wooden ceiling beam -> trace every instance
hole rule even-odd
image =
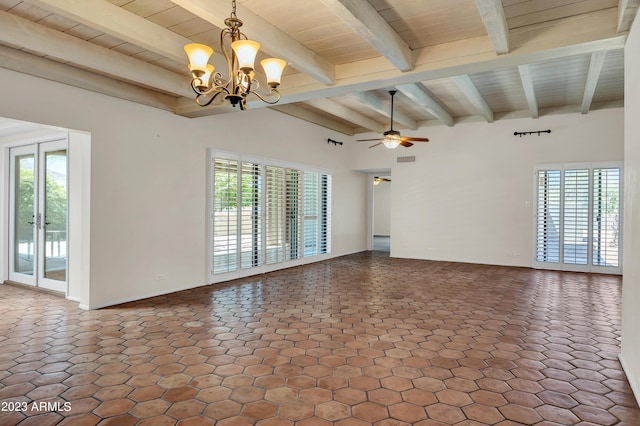
[[[492,123],[494,120],[494,113],[483,97],[469,76],[470,75],[462,75],[453,77],[454,81],[463,93],[476,109],[485,119],[488,123]]]
[[[354,128],[336,120],[331,119],[331,118],[317,113],[304,108],[301,108],[294,104],[286,104],[282,105],[277,105],[271,106],[268,108],[297,118],[341,133],[352,137],[355,133]]]
[[[396,88],[418,105],[428,111],[432,115],[448,126],[454,126],[454,119],[449,113],[419,87],[415,84],[404,84],[402,85],[397,85]]]
[[[582,114],[587,114],[590,109],[600,75],[604,62],[606,54],[606,50],[605,52],[596,52],[591,55],[590,63],[585,85],[581,110]]]
[[[376,121],[369,118],[329,99],[325,98],[319,98],[307,102],[307,104],[347,121],[373,132],[380,133],[386,131],[385,126]]]
[[[51,29],[9,13],[0,10],[0,42],[12,46],[19,46],[41,54],[117,77],[129,81],[137,82],[141,84],[177,95],[191,97],[193,93],[190,87],[188,76],[181,76],[175,73],[117,52],[80,39],[62,32]]]
[[[391,102],[384,102],[370,92],[359,92],[353,94],[352,97],[364,106],[369,108],[390,119],[391,115],[390,111],[391,107]],[[394,112],[394,122],[413,130],[418,129],[417,122],[407,115],[396,109]]]
[[[401,71],[410,71],[413,67],[413,55],[411,50],[405,42],[376,10],[369,2],[358,0],[320,0],[330,11],[344,22],[359,35],[376,49],[381,55],[387,59],[397,68]]]
[[[335,83],[335,74],[334,65],[282,31],[238,3],[237,8],[237,14],[244,24],[242,29],[248,33],[248,37],[253,34],[255,38],[263,46],[264,50],[275,56],[279,56],[289,62],[298,70],[310,76],[325,85],[331,85]],[[228,16],[229,2],[224,0],[170,0],[175,4],[214,25],[221,29],[225,27],[224,21]]]
[[[509,52],[509,29],[501,0],[476,0],[476,5],[492,43],[496,54],[504,54]]]
[[[531,118],[539,118],[539,112],[537,98],[535,92],[535,88],[529,65],[520,65],[518,68],[525,95],[529,109],[531,114]]]
[[[638,13],[638,9],[640,8],[640,0],[619,0],[618,7],[618,26],[617,28],[618,32],[624,32],[629,31],[634,20],[634,19]]]
[[[27,0],[32,4],[71,20],[101,31],[105,33],[181,63],[187,63],[187,57],[183,49],[184,44],[191,43],[189,39],[128,11],[105,0]],[[185,64],[185,75],[189,74]]]
[[[55,61],[27,53],[8,47],[0,46],[0,62],[3,68],[57,82],[71,86],[161,109],[171,111],[175,110],[178,98],[160,93],[154,90],[142,88],[136,85],[117,80]]]

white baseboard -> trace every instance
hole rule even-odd
[[[640,378],[637,378],[632,375],[630,370],[622,353],[620,353],[618,357],[626,376],[632,390],[634,396],[638,405],[640,405],[640,384],[639,382]]]

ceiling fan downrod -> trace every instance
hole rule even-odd
[[[391,123],[390,130],[393,131],[393,125],[394,119],[393,121],[394,109],[394,95],[398,92],[395,90],[391,90],[388,92],[391,96],[391,115],[390,113]]]

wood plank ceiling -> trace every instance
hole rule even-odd
[[[640,0],[238,0],[237,16],[244,21],[243,30],[249,38],[259,41],[267,54],[284,58],[289,62],[281,87],[282,99],[273,109],[349,135],[365,132],[382,132],[389,128],[389,89],[398,89],[394,128],[414,129],[427,125],[454,125],[459,122],[481,120],[488,122],[513,117],[529,117],[568,112],[588,113],[592,109],[623,106],[623,47]],[[218,70],[226,70],[218,45],[220,28],[232,9],[230,0],[0,0],[0,66],[192,117],[239,111],[226,105],[196,106],[182,46],[190,41],[211,45],[217,53],[213,60]],[[248,108],[270,107],[255,99],[249,102]]]

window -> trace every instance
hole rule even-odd
[[[210,225],[210,234],[212,239],[211,262],[211,275],[269,266],[330,253],[331,199],[331,176],[328,172],[300,165],[285,164],[270,160],[252,158],[226,153],[211,151],[211,179],[210,204],[212,209]]]
[[[586,165],[561,165],[541,166],[536,169],[535,265],[542,268],[620,273],[621,245],[619,240],[621,217],[621,166],[617,164],[608,165],[590,164]]]

